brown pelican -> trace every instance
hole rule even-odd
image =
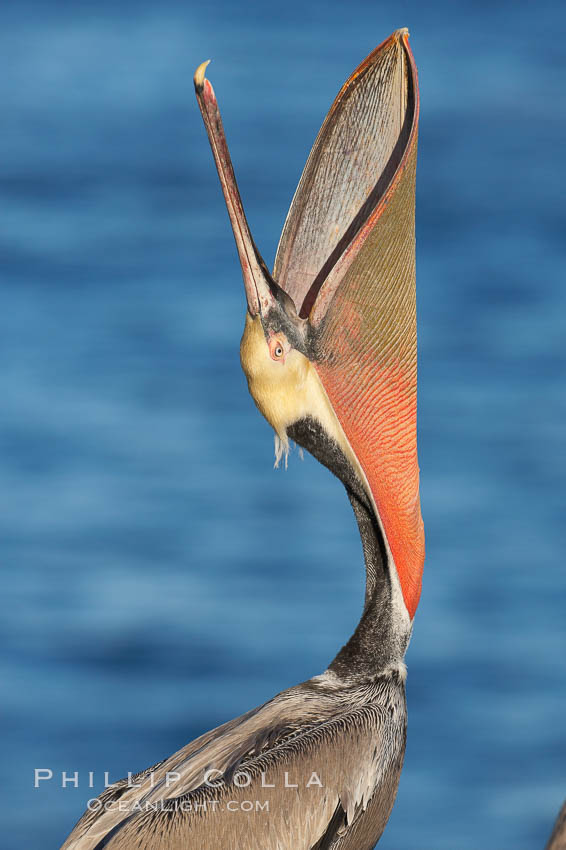
[[[546,846],[545,850],[566,850],[566,801],[560,811],[555,822],[552,833]]]
[[[219,174],[241,262],[248,304],[240,358],[256,405],[274,429],[278,455],[287,452],[290,439],[308,450],[343,482],[358,522],[366,566],[365,605],[356,631],[322,674],[279,694],[265,704],[205,734],[159,764],[105,790],[80,820],[63,847],[69,850],[219,848],[239,850],[321,850],[325,848],[372,848],[380,837],[393,806],[404,756],[406,727],[404,658],[420,593],[424,554],[416,442],[416,343],[414,197],[419,104],[417,74],[406,30],[397,30],[365,59],[342,87],[315,141],[286,220],[271,277],[252,239],[242,207],[213,88],[205,76],[206,62],[196,70],[195,88]]]

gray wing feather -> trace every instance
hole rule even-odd
[[[400,765],[404,748],[405,711],[403,685],[389,680],[368,689],[322,688],[312,682],[290,689],[263,706],[201,737],[153,769],[137,777],[135,788],[123,781],[100,796],[102,807],[99,813],[86,813],[64,845],[64,850],[142,850],[234,847],[249,850],[309,850],[316,847],[348,847],[347,835],[376,799],[381,786],[388,788],[386,780]],[[219,778],[217,788],[202,784],[205,771],[213,768]],[[379,808],[390,812],[397,782],[392,797],[389,791]],[[243,776],[245,784],[240,788],[233,779]],[[175,775],[167,783],[166,773]]]

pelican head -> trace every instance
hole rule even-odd
[[[205,75],[206,62],[196,70],[195,88],[216,163],[240,259],[247,303],[245,326],[239,353],[252,398],[276,434],[276,459],[287,452],[291,438],[308,450],[344,482],[360,523],[362,509],[373,522],[383,565],[369,565],[366,604],[371,600],[378,572],[386,572],[400,643],[406,645],[420,592],[424,545],[418,490],[418,467],[416,449],[416,334],[414,256],[414,187],[418,114],[417,77],[406,30],[398,30],[372,53],[342,87],[319,133],[293,200],[280,241],[273,274],[268,271],[251,235],[240,197],[214,90]],[[360,132],[355,157],[343,151],[352,125]],[[382,134],[371,135],[374,110],[388,115]],[[370,91],[373,107],[366,108]]]

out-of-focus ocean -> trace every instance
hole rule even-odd
[[[57,848],[101,784],[156,762],[199,734],[323,669],[358,622],[363,596],[362,556],[355,523],[340,483],[308,457],[291,456],[288,471],[273,469],[272,435],[248,395],[238,356],[245,309],[241,275],[224,205],[192,87],[192,72],[207,57],[253,234],[271,264],[286,211],[315,135],[340,85],[362,58],[393,29],[408,25],[419,70],[422,100],[417,207],[420,358],[419,424],[422,504],[428,540],[424,590],[408,658],[409,738],[398,800],[380,846],[394,850],[542,849],[566,789],[565,371],[566,367],[564,5],[556,3],[339,2],[99,2],[3,4],[1,15],[0,241],[2,678],[2,847],[6,850]],[[34,768],[52,769],[54,778],[34,788]],[[61,787],[61,772],[79,773],[79,788]]]

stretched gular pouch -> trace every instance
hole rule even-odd
[[[196,91],[217,166],[242,266],[248,306],[242,361],[255,402],[282,438],[302,416],[317,419],[353,465],[381,529],[388,560],[396,569],[406,609],[412,620],[418,603],[424,554],[424,536],[420,512],[416,439],[416,335],[414,206],[418,105],[417,73],[405,30],[398,30],[369,55],[342,87],[316,139],[286,219],[271,278],[250,234],[235,179],[214,93],[201,65],[195,76]]]
[[[288,215],[276,256],[274,276],[310,323],[315,352],[315,368],[352,449],[366,477],[399,578],[407,610],[412,619],[419,600],[424,552],[424,533],[420,510],[416,435],[417,371],[414,213],[418,115],[419,107],[417,74],[406,30],[396,31],[359,66],[340,91],[315,141]]]

